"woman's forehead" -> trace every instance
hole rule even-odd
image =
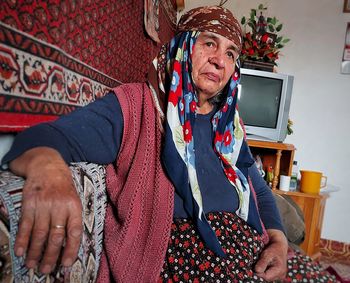
[[[213,32],[209,32],[205,31],[206,32],[200,32],[198,39],[211,39],[217,41],[219,41],[224,44],[227,45],[227,49],[231,49],[237,52],[238,52],[239,49],[235,43],[231,40],[219,34]]]

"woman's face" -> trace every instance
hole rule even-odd
[[[199,101],[199,107],[200,107],[207,102],[209,98],[213,97],[223,89],[232,75],[235,69],[235,63],[238,56],[237,46],[230,40],[218,34],[209,32],[201,32],[196,41],[192,56],[192,79],[197,89],[197,93]]]

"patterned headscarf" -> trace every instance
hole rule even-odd
[[[166,109],[165,133],[164,148],[162,154],[162,160],[166,171],[178,194],[183,200],[186,212],[191,215],[197,226],[199,233],[209,248],[219,255],[225,256],[215,233],[209,224],[204,213],[201,191],[197,180],[196,165],[195,142],[192,132],[195,122],[198,99],[195,90],[196,89],[191,77],[192,67],[192,50],[200,31],[210,31],[227,37],[239,47],[241,41],[239,25],[231,13],[226,9],[214,6],[210,7],[197,8],[184,15],[179,22],[179,32],[168,45],[164,46],[153,64],[157,67],[158,87],[150,81],[152,92],[167,98],[167,103],[160,103],[160,108]],[[244,133],[236,107],[237,99],[237,86],[240,78],[238,62],[234,72],[223,91],[224,100],[221,107],[212,118],[212,127],[214,134],[213,148],[221,162],[224,173],[239,197],[239,208],[235,213],[260,232],[262,228],[260,223],[256,205],[247,180],[247,170],[254,162],[245,143],[243,143]]]
[[[211,6],[207,7],[201,7],[193,9],[184,14],[181,18],[178,24],[177,29],[177,33],[189,31],[200,31],[213,32],[222,36],[234,42],[239,49],[238,52],[242,51],[241,50],[242,42],[242,32],[241,27],[239,23],[229,10],[218,6]]]

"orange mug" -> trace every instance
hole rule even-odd
[[[307,193],[310,194],[319,194],[321,188],[325,187],[327,183],[327,177],[322,174],[321,172],[305,170],[300,170],[301,176],[300,184],[300,188],[301,192]]]

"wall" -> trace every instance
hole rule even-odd
[[[339,190],[331,194],[327,202],[322,233],[322,238],[335,240],[350,243],[350,147],[348,143],[350,139],[350,75],[340,74],[340,67],[345,39],[346,23],[350,21],[350,13],[342,13],[343,0],[297,0],[291,1],[283,0],[258,1],[254,0],[229,0],[224,6],[232,10],[239,20],[244,15],[248,15],[251,8],[257,7],[259,3],[267,4],[269,15],[277,17],[284,25],[282,34],[292,39],[282,51],[283,55],[278,62],[278,72],[291,74],[295,76],[295,81],[290,116],[294,123],[294,134],[286,138],[285,142],[294,144],[297,148],[296,157],[301,169],[305,169],[321,171],[328,176],[329,188]],[[221,1],[197,0],[186,0],[185,5],[185,11],[198,6],[217,4]]]

